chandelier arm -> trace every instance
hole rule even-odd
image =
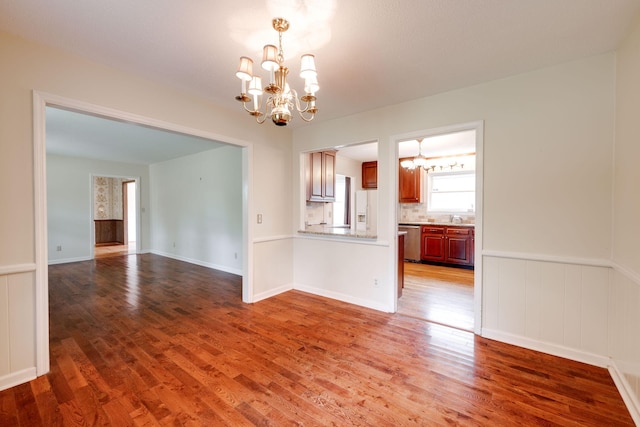
[[[304,109],[300,107],[300,100],[297,93],[294,89],[290,89],[291,92],[295,101],[295,107],[297,111],[301,114],[307,112],[311,106],[310,102],[308,100]]]
[[[253,113],[257,110],[251,110],[246,107],[246,103],[244,102],[243,102],[243,107],[246,112],[251,113]]]
[[[261,115],[256,115],[256,121],[258,124],[262,124],[266,121],[267,115],[265,115],[259,114]],[[263,119],[261,121],[260,118],[262,115],[263,117]]]
[[[315,113],[311,113],[311,116],[308,118],[306,118],[303,114],[303,112],[298,112],[301,119],[306,122],[310,122],[314,119],[315,115]]]

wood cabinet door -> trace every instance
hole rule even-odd
[[[373,161],[369,162],[362,162],[362,188],[369,189],[373,189],[377,188],[377,161]]]
[[[444,236],[439,236],[427,235],[423,237],[423,244],[422,246],[423,250],[422,259],[426,260],[435,261],[444,261],[445,257],[444,244]]]
[[[322,174],[323,196],[324,201],[335,201],[335,152],[322,152],[323,166]]]
[[[445,260],[445,245],[444,228],[434,226],[432,227],[422,227],[422,234],[421,259],[431,261],[439,261],[441,262]]]
[[[399,203],[421,203],[420,178],[420,168],[416,168],[411,170],[399,166]],[[401,161],[405,159],[400,159]]]
[[[310,171],[309,196],[309,200],[322,200],[323,196],[323,168],[322,170],[323,152],[315,152],[310,154]]]
[[[470,242],[471,240],[469,236],[446,236],[446,257],[445,262],[458,264],[471,265],[470,254]]]

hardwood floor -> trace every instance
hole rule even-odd
[[[113,244],[102,244],[94,246],[94,258],[102,258],[106,257],[127,255],[131,254],[135,254],[136,250],[135,242],[130,242],[128,245],[115,243]]]
[[[470,333],[400,315],[387,314],[293,290],[254,304],[241,303],[241,279],[237,276],[153,255],[137,255],[50,266],[51,373],[0,393],[0,426],[171,425],[218,426],[451,426],[520,426],[634,425],[606,369],[593,367],[474,336]]]
[[[474,271],[465,269],[416,263],[404,262],[404,285],[403,294],[398,301],[398,313],[473,332],[474,322],[474,296],[473,292],[474,276]]]

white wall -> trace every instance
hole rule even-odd
[[[610,297],[610,305],[611,355],[615,363],[615,371],[623,389],[627,391],[628,399],[633,405],[636,424],[640,424],[640,253],[638,242],[640,234],[640,193],[637,186],[640,181],[640,170],[637,165],[640,154],[640,126],[638,119],[640,112],[640,19],[638,16],[634,27],[626,40],[619,49],[617,54],[616,131],[614,179],[613,234],[613,258],[615,271]]]
[[[217,140],[248,147],[243,151],[244,177],[242,192],[247,201],[246,217],[252,219],[244,225],[248,242],[245,249],[246,270],[254,288],[269,291],[292,285],[292,242],[291,131],[266,124],[260,127],[230,99],[227,107],[216,106],[206,98],[185,92],[55,49],[0,32],[0,94],[0,199],[3,205],[0,214],[0,307],[11,307],[11,312],[0,314],[0,388],[33,378],[37,363],[39,375],[45,373],[48,366],[48,347],[46,271],[46,258],[36,245],[37,214],[41,200],[36,199],[36,173],[40,162],[46,163],[45,157],[34,159],[34,90],[83,103],[147,118],[155,122],[168,123],[180,128],[196,130]],[[277,266],[282,273],[278,275],[268,275],[253,267]],[[30,321],[13,321],[9,316],[28,316]],[[255,220],[257,213],[263,213],[263,223],[258,225]],[[270,250],[272,246],[289,250]]]
[[[243,241],[242,228],[242,148],[231,146],[225,146],[219,148],[164,162],[150,165],[151,195],[151,246],[152,252],[236,274],[242,274]]]
[[[552,282],[561,287],[563,273],[575,267],[588,271],[592,264],[606,264],[611,251],[611,227],[612,150],[614,130],[615,54],[609,53],[483,84],[294,130],[294,153],[322,148],[327,140],[335,144],[378,139],[380,145],[378,165],[379,224],[377,246],[361,248],[337,241],[330,243],[300,235],[296,238],[294,258],[294,286],[321,294],[339,292],[344,300],[361,301],[364,305],[393,310],[396,213],[396,157],[395,140],[401,135],[457,124],[484,121],[484,194],[482,255],[477,255],[476,263],[509,265],[499,260],[519,258],[532,275],[550,274],[539,258],[549,259],[559,265]],[[545,295],[538,292],[528,294],[528,288],[504,276],[485,274],[483,285],[483,319],[491,328],[489,332],[502,334],[502,340],[515,335],[522,343],[534,340],[560,351],[570,348],[573,355],[591,357],[591,351],[600,351],[602,336],[581,337],[589,323],[583,323],[589,315],[597,319],[608,318],[607,300],[593,300],[608,292],[609,281],[585,284],[596,293],[583,296],[571,303],[587,310],[579,326],[566,330],[570,336],[561,338],[543,335],[531,338],[523,332],[544,329],[544,317],[522,319],[510,307],[531,307]],[[365,268],[373,268],[382,290],[374,288],[371,275],[356,275]],[[505,269],[518,277],[522,269]],[[497,316],[503,320],[498,325],[488,321]],[[586,343],[592,338],[599,343],[596,347]],[[554,295],[561,291],[558,287],[552,290]],[[294,164],[294,177],[299,174]]]
[[[49,263],[71,262],[90,259],[93,239],[92,196],[92,175],[127,177],[140,177],[140,192],[141,208],[149,208],[149,168],[145,165],[131,164],[51,155],[47,155],[47,200],[48,222],[48,247]],[[138,251],[149,250],[149,213],[144,211],[141,215],[141,240]],[[57,251],[56,246],[61,246],[63,251]]]

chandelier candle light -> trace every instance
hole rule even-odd
[[[288,30],[289,22],[283,18],[273,18],[272,25],[279,35],[279,46],[265,45],[263,49],[262,69],[269,71],[269,83],[263,90],[261,77],[253,75],[253,60],[245,56],[240,57],[240,64],[236,73],[242,84],[241,94],[235,98],[243,103],[244,109],[251,115],[255,117],[257,122],[262,125],[268,116],[276,126],[286,126],[292,117],[291,111],[295,107],[302,119],[307,122],[313,120],[318,109],[315,104],[316,98],[315,94],[319,89],[314,54],[302,54],[300,76],[305,82],[304,89],[305,95],[298,99],[297,92],[289,87],[287,80],[288,68],[284,66],[284,56],[282,46],[282,34]],[[269,94],[265,105],[266,114],[261,111],[261,97],[264,91]],[[305,107],[301,108],[300,101],[306,103]],[[252,110],[246,106],[252,101]],[[251,82],[247,91],[247,82]],[[252,95],[251,99],[247,94]]]

